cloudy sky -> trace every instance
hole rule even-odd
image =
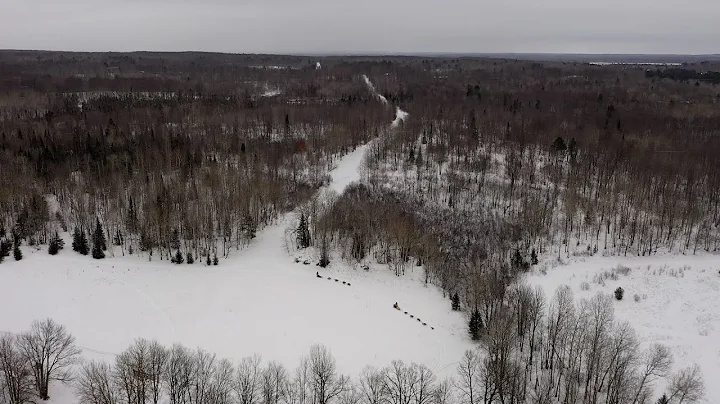
[[[720,0],[366,0],[0,0],[0,49],[31,49],[97,51],[161,50],[166,51],[194,50],[248,53],[332,53],[493,52],[622,53],[720,53]]]

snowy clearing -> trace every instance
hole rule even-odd
[[[395,359],[425,364],[441,377],[451,376],[464,350],[471,347],[462,314],[451,311],[450,302],[433,286],[424,286],[422,268],[413,268],[415,272],[398,279],[384,266],[374,266],[367,271],[344,264],[337,258],[316,277],[317,266],[298,263],[286,250],[285,231],[295,225],[295,213],[289,213],[260,233],[247,250],[233,254],[217,266],[206,266],[202,263],[175,265],[168,262],[136,257],[119,257],[97,260],[75,254],[67,247],[57,256],[48,255],[46,249],[24,248],[25,257],[21,262],[7,261],[0,268],[0,282],[4,287],[0,299],[0,331],[17,333],[26,329],[33,320],[51,317],[75,335],[87,358],[109,358],[125,349],[136,338],[156,339],[166,345],[178,342],[190,347],[198,346],[236,361],[254,353],[261,353],[265,359],[278,361],[290,368],[295,367],[312,344],[325,344],[336,357],[340,372],[358,374],[365,365],[385,366]],[[338,192],[360,177],[359,170],[366,145],[342,158],[333,172],[330,188]],[[396,301],[403,310],[392,309]],[[61,397],[72,396],[64,390]]]
[[[619,286],[625,290],[623,301],[613,299],[617,320],[631,322],[644,348],[656,342],[668,346],[674,354],[675,362],[673,366],[675,370],[697,363],[702,369],[706,387],[706,396],[703,403],[720,403],[720,385],[714,382],[720,377],[720,283],[720,259],[715,256],[659,256],[622,258],[591,257],[575,261],[563,266],[547,269],[545,276],[542,270],[535,269],[527,278],[529,284],[542,286],[549,301],[559,285],[570,285],[577,300],[591,297],[599,292],[610,294]],[[618,266],[630,268],[628,275],[623,275],[624,270],[617,270]],[[663,387],[658,381],[656,391],[660,392]]]

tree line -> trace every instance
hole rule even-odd
[[[546,302],[542,292],[517,284],[509,290],[505,305],[482,307],[482,314],[477,312],[479,349],[466,351],[456,364],[455,376],[441,380],[433,370],[424,365],[396,360],[384,368],[366,367],[355,378],[342,374],[330,350],[322,345],[313,345],[293,371],[274,361],[264,363],[260,355],[245,357],[236,364],[200,348],[193,350],[178,344],[167,348],[156,341],[138,339],[111,362],[82,359],[74,338],[64,327],[50,319],[34,322],[29,331],[17,335],[5,334],[0,339],[0,403],[21,404],[49,399],[61,383],[71,386],[78,402],[85,404],[205,403],[212,404],[417,404],[572,403],[657,404],[698,402],[704,395],[703,376],[697,364],[672,373],[673,357],[668,347],[655,343],[642,351],[631,325],[614,321],[611,297],[600,294],[576,305],[569,287],[559,287],[550,302]],[[654,391],[659,380],[667,381],[665,392]]]

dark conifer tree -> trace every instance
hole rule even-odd
[[[210,255],[208,254],[206,261],[206,265],[209,266],[210,266],[212,262],[211,261]]]
[[[217,266],[219,263],[219,261],[217,255],[215,254],[213,258],[213,265]]]
[[[48,248],[48,252],[50,255],[54,255],[58,254],[58,253],[61,248],[60,249],[59,239],[56,232],[55,236],[50,239]]]
[[[78,252],[83,255],[88,255],[90,251],[89,246],[89,242],[86,234],[84,230],[80,229],[78,244],[78,248],[77,252]]]
[[[187,255],[187,264],[193,264],[194,262],[194,258],[192,252],[188,252]]]
[[[457,311],[461,310],[460,309],[460,298],[457,292],[455,292],[452,296],[451,300],[452,302],[452,310]]]
[[[472,340],[479,340],[483,326],[482,318],[478,310],[476,308],[471,315],[469,322],[469,333]]]
[[[0,262],[2,262],[3,261],[5,257],[9,256],[11,249],[11,245],[9,241],[7,240],[0,240]]]
[[[321,256],[318,265],[323,268],[327,267],[329,265],[330,261],[328,253],[328,249],[326,245],[324,243],[323,246],[321,250]]]
[[[81,230],[77,227],[75,227],[73,233],[72,250],[76,252],[80,252],[81,240]]]
[[[96,259],[102,259],[106,257],[104,251],[106,248],[106,241],[103,229],[98,219],[97,219],[95,231],[93,235],[93,240],[92,257]]]
[[[175,255],[174,256],[170,261],[176,264],[181,264],[184,262],[184,258],[180,250],[177,250]]]
[[[537,265],[539,262],[537,254],[535,249],[533,248],[531,251],[531,264],[533,265]]]
[[[13,255],[14,255],[14,259],[17,261],[21,260],[23,257],[22,251],[20,250],[19,246],[19,242],[16,242],[14,246]]]
[[[134,202],[132,198],[130,198],[129,203],[128,214],[126,222],[126,230],[131,234],[137,233],[139,224],[138,219],[136,208]]]
[[[103,252],[107,250],[107,240],[104,231],[100,222],[99,223],[99,218],[96,218],[96,227],[93,239],[93,244],[94,244],[98,243]]]
[[[301,214],[300,221],[297,230],[297,238],[298,248],[304,249],[311,245],[311,237],[309,229],[308,221],[304,214]]]
[[[563,138],[561,137],[557,137],[553,142],[551,148],[552,146],[553,151],[558,152],[563,152],[567,150],[567,146]]]
[[[658,399],[656,403],[657,404],[669,404],[670,402],[666,395],[664,393],[663,396]]]

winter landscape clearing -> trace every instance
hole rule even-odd
[[[159,260],[148,262],[147,257],[116,257],[98,261],[66,250],[53,257],[43,249],[24,248],[25,260],[4,264],[0,271],[0,282],[4,290],[0,297],[0,322],[5,332],[20,333],[34,320],[49,317],[66,326],[76,337],[84,357],[110,360],[137,338],[155,339],[166,345],[181,343],[190,347],[200,347],[234,361],[258,352],[266,360],[275,360],[292,369],[313,344],[325,344],[337,358],[339,371],[354,375],[367,365],[385,366],[395,359],[424,364],[442,377],[452,376],[464,350],[471,348],[463,315],[451,310],[449,301],[434,287],[424,285],[420,268],[410,277],[397,278],[384,266],[371,267],[368,271],[346,265],[339,259],[320,271],[322,278],[316,278],[316,266],[297,263],[287,251],[284,238],[287,227],[295,225],[294,214],[290,213],[259,233],[248,249],[233,254],[219,266],[206,266],[202,263],[178,266]],[[365,149],[363,145],[341,159],[332,174],[330,189],[340,192],[350,183],[359,179],[359,169]],[[417,318],[412,318],[393,308],[395,302]],[[38,298],[27,299],[29,290]],[[69,390],[61,395],[71,397]]]
[[[526,279],[529,284],[540,286],[550,301],[558,286],[570,285],[577,301],[590,298],[597,293],[610,294],[618,287],[624,288],[624,297],[619,302],[613,298],[616,320],[629,322],[635,330],[643,349],[656,342],[668,346],[674,355],[674,370],[697,363],[702,369],[706,382],[706,392],[705,403],[720,403],[720,385],[712,382],[720,377],[720,278],[720,262],[716,256],[670,256],[616,258],[594,257],[573,260],[569,264],[543,270],[535,269]],[[655,390],[662,391],[662,384],[658,383]]]

